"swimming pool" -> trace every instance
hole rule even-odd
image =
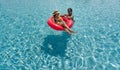
[[[118,0],[78,0],[80,1],[74,0],[0,0],[0,70],[4,70],[8,69],[9,70],[120,70],[120,1]],[[67,12],[67,8],[69,8],[70,7],[73,9],[73,13],[75,18],[75,22],[73,27],[71,28],[79,33],[73,34],[70,36],[66,33],[62,31],[56,31],[52,29],[48,26],[46,22],[49,17],[51,16],[53,11],[57,9],[59,10],[61,14],[63,14]]]

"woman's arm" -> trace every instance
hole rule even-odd
[[[68,15],[66,14],[62,15],[59,16],[63,17],[66,17]]]

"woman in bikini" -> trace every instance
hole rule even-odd
[[[72,31],[63,20],[59,14],[60,14],[59,11],[54,11],[53,15],[54,19],[54,22],[59,25],[63,27],[65,31],[69,34],[73,33],[77,33],[73,31]]]

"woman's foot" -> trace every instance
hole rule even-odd
[[[76,32],[71,30],[72,33],[78,33]]]

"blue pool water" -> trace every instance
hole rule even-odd
[[[0,0],[0,70],[120,70],[120,0]],[[77,34],[72,34],[70,37],[66,32],[62,31],[56,31],[52,29],[48,26],[46,22],[49,17],[51,16],[53,11],[57,9],[62,14],[66,13],[69,7],[73,8],[73,13],[75,18],[75,22],[73,28],[72,26],[72,30],[74,30],[78,32]]]

